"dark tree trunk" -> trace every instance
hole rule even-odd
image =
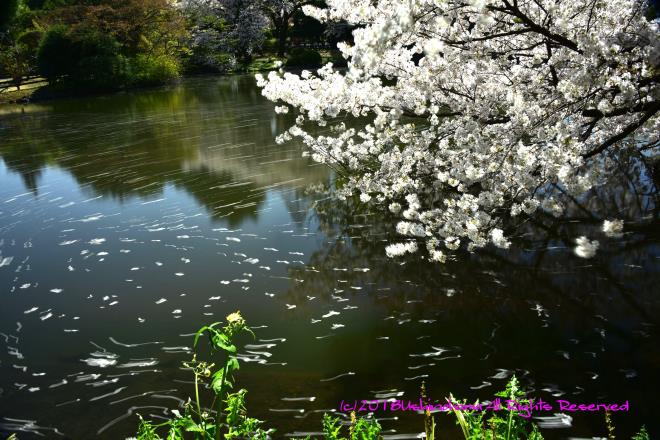
[[[287,48],[288,26],[288,17],[282,17],[277,26],[278,50],[277,55],[280,57],[284,57]]]

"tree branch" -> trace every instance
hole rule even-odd
[[[618,134],[612,137],[594,149],[587,153],[583,154],[583,158],[590,158],[604,151],[611,146],[627,137],[640,127],[660,110],[660,102],[654,102],[650,109],[637,121],[629,125],[622,131]]]
[[[496,11],[503,12],[518,18],[532,30],[542,35],[543,35],[559,44],[581,54],[583,53],[576,43],[561,35],[554,33],[538,24],[526,15],[517,7],[511,4],[506,0],[502,0],[505,6],[504,8],[491,6],[487,8]]]

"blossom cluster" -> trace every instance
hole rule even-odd
[[[659,23],[645,19],[643,3],[636,0],[587,1],[572,0],[327,0],[327,9],[305,6],[305,13],[325,22],[342,20],[354,26],[353,43],[338,45],[349,66],[345,71],[337,71],[330,63],[315,72],[304,71],[299,75],[282,71],[256,77],[265,97],[278,103],[278,111],[298,110],[296,124],[279,137],[280,142],[299,136],[310,149],[314,159],[344,171],[348,180],[339,193],[344,197],[358,195],[362,202],[382,204],[401,219],[395,230],[405,238],[385,249],[390,257],[425,249],[431,259],[443,262],[447,253],[464,245],[470,250],[492,244],[504,249],[510,245],[504,219],[545,211],[560,217],[565,209],[563,201],[547,188],[560,188],[563,194],[575,197],[604,182],[615,168],[610,153],[633,150],[640,154],[657,154],[660,143],[660,93],[658,71],[660,63]],[[313,124],[332,128],[314,134]],[[582,242],[585,256],[596,249]],[[619,227],[607,225],[607,232]]]

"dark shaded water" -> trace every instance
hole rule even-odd
[[[0,431],[29,431],[50,438],[122,438],[134,434],[138,413],[162,417],[193,393],[190,376],[180,364],[190,358],[191,332],[238,309],[255,329],[257,340],[243,339],[238,383],[249,390],[248,409],[278,431],[276,437],[319,430],[322,412],[338,408],[340,401],[392,397],[417,400],[422,379],[434,400],[453,395],[490,400],[514,371],[536,399],[610,403],[629,401],[631,410],[613,415],[621,439],[627,437],[643,423],[655,431],[658,427],[655,392],[660,389],[658,335],[659,227],[651,207],[630,203],[628,193],[604,194],[589,206],[627,218],[625,237],[617,240],[602,238],[598,257],[585,261],[571,254],[571,240],[579,233],[597,234],[598,222],[567,222],[539,235],[539,227],[529,226],[520,239],[525,243],[508,255],[484,251],[438,267],[415,261],[394,261],[384,258],[387,223],[355,207],[334,201],[314,188],[333,182],[328,170],[302,157],[299,144],[275,145],[273,138],[291,122],[273,112],[249,77],[191,80],[175,88],[29,106],[0,108],[0,402]],[[563,429],[556,427],[563,419],[552,412],[536,414],[548,438],[605,436],[603,413],[564,413],[573,418]],[[389,435],[414,438],[424,429],[419,414],[376,413]],[[455,438],[458,432],[451,417],[439,415],[441,438]],[[638,207],[629,212],[619,212],[627,205]]]

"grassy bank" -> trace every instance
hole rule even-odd
[[[21,84],[20,88],[15,85],[11,79],[0,79],[0,104],[4,104],[20,102],[24,102],[30,99],[30,97],[38,91],[44,88],[49,83],[43,78],[40,77],[36,78],[32,78],[25,83]]]

